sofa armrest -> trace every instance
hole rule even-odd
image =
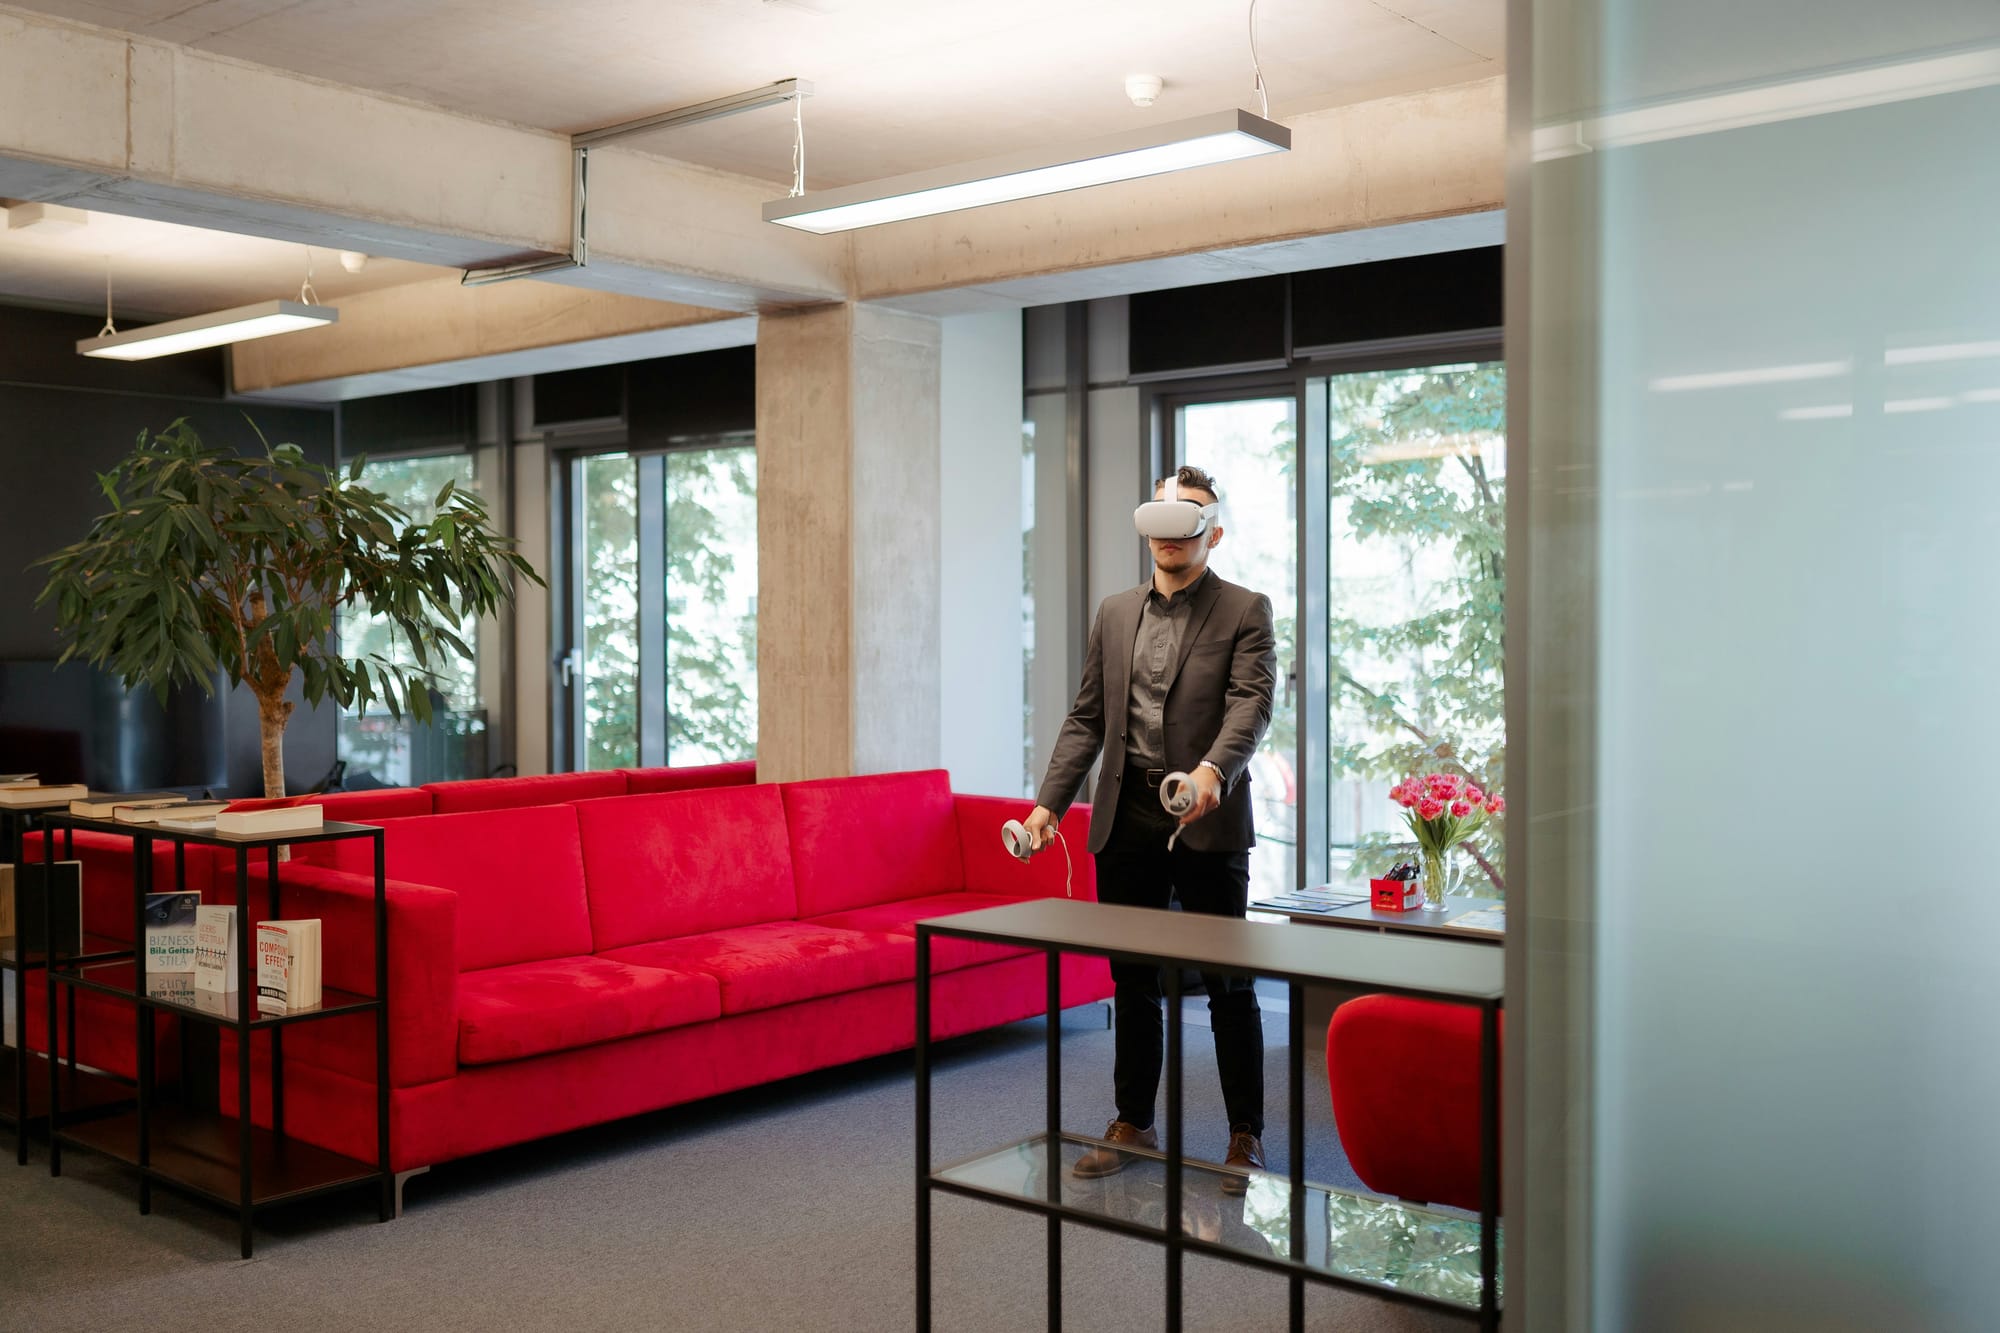
[[[1064,841],[1044,849],[1025,864],[1012,857],[1001,844],[1001,828],[1006,821],[1024,819],[1033,808],[1032,800],[954,794],[955,812],[967,891],[1025,897],[1064,897],[1066,873],[1064,849],[1068,851],[1067,878],[1070,897],[1090,901],[1096,900],[1095,859],[1089,852],[1091,808],[1085,804],[1073,804],[1058,825]]]
[[[457,1074],[456,947],[457,895],[449,890],[390,879],[386,882],[389,952],[391,1083],[405,1087],[453,1077]],[[291,862],[280,868],[281,908],[287,918],[316,917],[322,921],[322,966],[325,985],[372,996],[375,991],[374,881],[371,876]],[[358,1018],[295,1026],[286,1053],[372,1082],[375,1075],[373,1041],[360,1039]],[[251,900],[260,906],[266,902],[261,866]]]

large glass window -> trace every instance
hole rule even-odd
[[[484,775],[487,770],[487,720],[481,701],[477,659],[448,653],[430,661],[433,721],[429,726],[417,725],[407,712],[399,719],[377,700],[365,711],[342,711],[336,751],[345,764],[349,784],[371,777],[387,785],[403,785]],[[470,452],[367,459],[361,482],[385,495],[418,522],[427,522],[434,512],[434,498],[448,481],[468,490],[475,487],[475,460]],[[341,612],[338,630],[343,652],[352,656],[369,655],[414,668],[417,661],[408,643],[388,619],[351,606]],[[476,626],[470,621],[455,627],[468,646],[474,646]]]
[[[575,766],[592,769],[664,764],[691,765],[753,758],[756,738],[756,519],[754,446],[734,436],[708,446],[663,452],[594,454],[575,459],[572,470],[575,571],[571,651],[566,660]]]
[[[1329,869],[1334,879],[1366,880],[1412,849],[1389,788],[1411,773],[1442,766],[1467,773],[1488,790],[1505,790],[1502,650],[1504,611],[1505,382],[1501,362],[1480,362],[1338,375],[1310,382],[1307,392],[1326,394],[1328,596],[1327,655]],[[1474,837],[1466,888],[1483,896],[1502,896],[1505,868],[1498,821]]]
[[[639,530],[637,460],[628,453],[585,456],[577,465],[580,570],[577,585],[580,636],[572,686],[580,700],[577,768],[597,770],[636,766],[639,762]]]
[[[1206,469],[1221,487],[1223,540],[1211,557],[1211,569],[1230,581],[1269,596],[1274,608],[1278,679],[1271,724],[1252,761],[1250,775],[1258,852],[1251,859],[1253,898],[1292,890],[1297,878],[1298,715],[1294,688],[1298,615],[1298,545],[1296,515],[1296,396],[1282,396],[1190,403],[1177,407],[1173,431],[1182,462]]]
[[[667,763],[689,765],[748,759],[755,755],[757,719],[756,674],[757,531],[754,448],[748,445],[734,444],[670,453],[664,460],[665,500]]]

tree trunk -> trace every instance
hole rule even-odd
[[[260,730],[262,771],[265,797],[277,799],[286,795],[282,753],[283,733],[293,708],[293,704],[285,700],[281,689],[275,696],[268,696],[257,691]]]

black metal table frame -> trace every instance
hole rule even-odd
[[[60,815],[45,819],[44,860],[52,859],[50,827],[83,828],[130,837],[132,845],[134,913],[133,998],[137,1014],[137,1116],[141,1214],[150,1214],[152,1184],[183,1185],[183,1181],[151,1164],[150,1126],[154,1080],[155,1012],[160,1009],[237,1032],[240,1250],[244,1260],[252,1256],[254,1214],[259,1206],[254,1197],[251,1037],[258,1029],[270,1033],[270,1095],[272,1132],[284,1136],[283,1028],[293,1023],[345,1017],[372,1010],[376,1023],[377,1157],[380,1220],[387,1223],[395,1214],[395,1182],[390,1153],[390,1051],[388,989],[388,925],[384,831],[378,826],[328,823],[322,830],[243,838]],[[261,1015],[257,1008],[248,857],[254,849],[265,852],[269,919],[281,918],[280,847],[364,836],[373,842],[375,987],[373,1000],[327,1012],[309,1011],[291,1015]],[[186,891],[186,848],[190,843],[234,850],[235,862],[238,988],[235,1020],[153,1000],[147,991],[145,951],[145,904],[153,882],[153,844],[156,839],[174,843],[176,892]],[[46,971],[51,1050],[55,1039],[55,987],[84,987],[83,965],[66,960]],[[92,1147],[64,1137],[53,1079],[49,1112],[51,1177],[61,1175],[62,1146]],[[357,1179],[286,1194],[285,1201],[363,1184]]]
[[[1190,960],[1123,950],[1067,948],[1038,939],[929,921],[917,923],[915,1080],[916,1086],[917,1202],[916,1328],[925,1333],[932,1327],[932,1191],[940,1190],[1046,1217],[1047,1330],[1059,1333],[1062,1327],[1062,1224],[1064,1220],[1165,1245],[1166,1333],[1182,1333],[1182,1256],[1190,1252],[1277,1272],[1289,1277],[1289,1328],[1295,1333],[1304,1329],[1304,1283],[1310,1280],[1476,1320],[1482,1331],[1499,1329],[1497,1226],[1499,1211],[1499,1015],[1503,1002],[1447,1001],[1474,1004],[1481,1010],[1480,1135],[1481,1304],[1479,1309],[1304,1266],[1299,1262],[1252,1254],[1185,1234],[1182,1216],[1182,969]],[[1011,945],[1042,952],[1046,960],[1046,1137],[1050,1156],[1046,1199],[1009,1198],[939,1177],[931,1162],[930,1002],[932,938],[939,935]],[[1063,1203],[1061,1158],[1060,961],[1065,952],[1104,957],[1113,962],[1158,966],[1163,973],[1166,1011],[1165,1056],[1166,1109],[1165,1214],[1161,1230]],[[1290,1254],[1303,1256],[1306,1231],[1304,1161],[1304,985],[1326,979],[1273,974],[1289,984],[1289,1073]],[[1204,962],[1204,970],[1248,975]]]
[[[11,1004],[16,1024],[17,1056],[11,1109],[0,1112],[12,1120],[15,1128],[17,1165],[28,1163],[30,1072],[36,1058],[27,1045],[26,974],[45,968],[53,950],[53,912],[44,912],[45,929],[38,957],[21,933],[26,926],[19,870],[23,862],[27,836],[40,822],[46,840],[51,837],[47,829],[48,817],[66,813],[66,802],[39,807],[0,807],[0,821],[4,821],[6,831],[0,835],[0,853],[17,871],[14,887],[13,918],[16,927]],[[73,1076],[77,1068],[74,992],[70,993],[65,1013],[69,1039],[66,1061]],[[71,961],[98,962],[122,957],[128,950],[93,952],[86,947]],[[10,1006],[6,988],[0,985],[0,1029]],[[73,834],[65,829],[63,860],[74,859]],[[49,1047],[50,1078],[56,1077],[57,1047]]]

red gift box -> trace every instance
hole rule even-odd
[[[1422,891],[1418,880],[1371,879],[1372,906],[1377,910],[1400,912],[1418,910],[1423,904]]]

